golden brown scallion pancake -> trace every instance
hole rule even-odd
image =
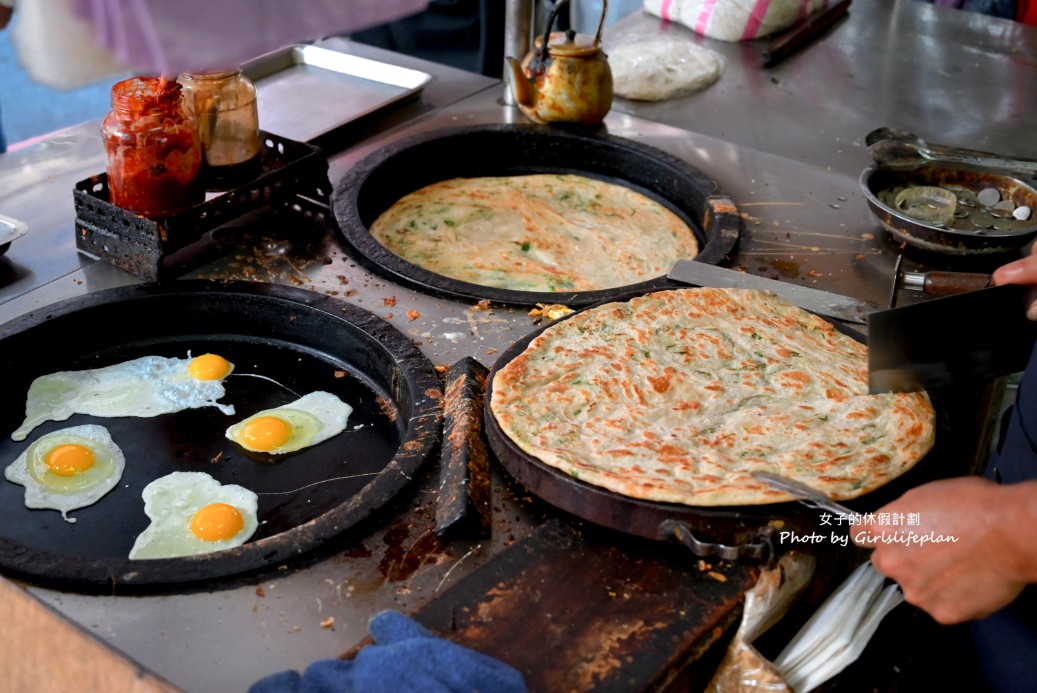
[[[875,489],[908,470],[929,451],[934,441],[935,413],[926,393],[868,394],[867,347],[838,331],[833,325],[773,295],[757,291],[701,288],[664,291],[588,309],[547,328],[518,356],[498,370],[493,380],[491,410],[506,435],[528,454],[583,481],[634,498],[699,506],[760,504],[790,500],[789,496],[751,478],[751,471],[767,471],[795,478],[839,499],[849,499]]]
[[[441,275],[474,284],[520,291],[557,292],[598,290],[630,285],[665,275],[676,259],[695,257],[699,245],[693,231],[679,217],[663,205],[629,188],[577,175],[559,174],[535,174],[523,176],[460,178],[435,183],[403,197],[373,223],[369,232],[379,243],[404,260]]]

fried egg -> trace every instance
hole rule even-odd
[[[261,411],[229,427],[225,436],[247,450],[272,454],[282,454],[292,452],[320,443],[342,432],[353,408],[329,392],[317,391],[308,394],[295,401],[284,406]]]
[[[105,427],[88,424],[63,429],[42,436],[32,443],[4,471],[5,478],[26,488],[24,502],[27,508],[58,510],[69,523],[77,521],[67,516],[68,511],[92,505],[115,487],[121,478],[125,467],[125,457]]]
[[[129,559],[155,559],[188,556],[213,552],[242,545],[252,536],[258,527],[257,514],[258,496],[253,492],[239,485],[223,485],[208,474],[201,472],[175,472],[150,482],[143,490],[144,512],[152,522],[136,539],[129,555]]]
[[[148,417],[189,409],[214,406],[230,416],[234,413],[234,407],[216,402],[224,395],[223,379],[233,371],[233,364],[217,354],[204,354],[194,358],[189,353],[187,358],[148,356],[96,369],[58,372],[38,377],[32,382],[27,396],[25,421],[12,434],[12,440],[23,441],[35,427],[48,420],[62,421],[77,413],[103,417],[137,416]]]

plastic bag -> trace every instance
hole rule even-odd
[[[644,11],[667,20],[677,22],[689,27],[699,34],[712,38],[728,41],[748,41],[775,33],[791,26],[827,5],[829,0],[645,0]]]
[[[792,693],[778,669],[755,649],[751,644],[784,615],[810,582],[816,565],[816,560],[812,555],[790,552],[783,555],[775,568],[763,571],[753,588],[746,593],[741,623],[731,642],[718,670],[706,689],[706,693]]]
[[[128,72],[127,68],[110,53],[96,45],[93,39],[93,26],[75,15],[72,0],[18,0],[11,27],[11,40],[19,62],[31,78],[40,84],[59,89],[70,89],[110,78]]]

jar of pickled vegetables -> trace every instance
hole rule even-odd
[[[195,118],[182,107],[180,84],[162,77],[134,77],[114,84],[111,94],[111,110],[102,122],[102,135],[104,140],[110,203],[149,218],[159,218],[173,215],[204,201],[205,192],[200,179],[202,167],[202,149]]]
[[[258,163],[261,149],[256,87],[253,82],[238,69],[212,72],[181,74],[178,79],[183,89],[185,107],[191,110],[198,120],[206,170],[205,175],[210,181],[231,178],[248,172]]]

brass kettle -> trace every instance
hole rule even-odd
[[[522,112],[536,123],[574,123],[592,125],[601,123],[611,108],[613,93],[612,73],[605,54],[601,48],[601,38],[607,11],[607,0],[603,2],[602,16],[595,36],[578,35],[571,29],[565,32],[551,32],[558,10],[569,0],[559,0],[551,14],[544,35],[537,37],[533,48],[525,57],[521,64],[513,57],[507,57],[512,92]]]

